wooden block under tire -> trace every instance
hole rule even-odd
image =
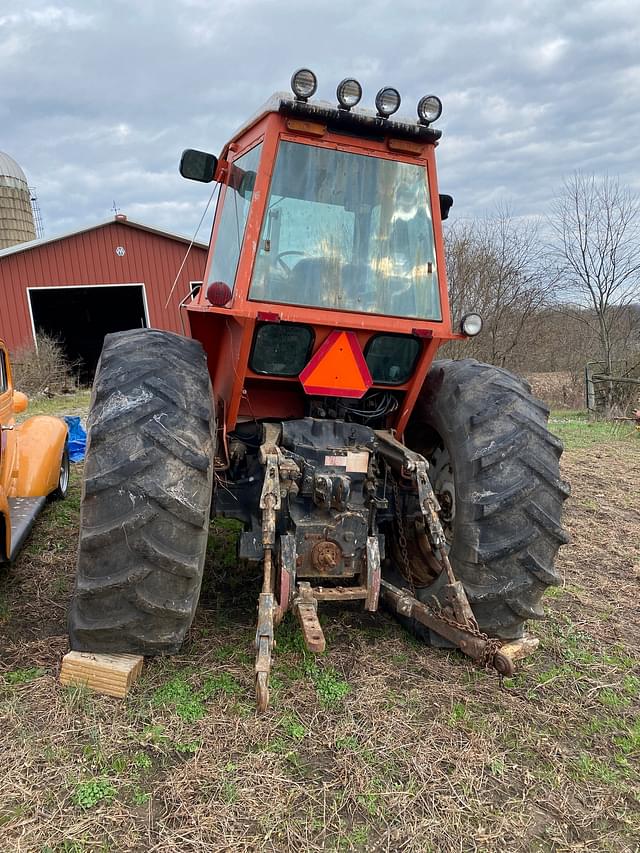
[[[108,654],[71,651],[63,657],[60,675],[60,683],[64,685],[84,685],[97,692],[120,698],[125,697],[134,681],[138,678],[142,670],[144,659],[141,655],[123,654]]]
[[[533,653],[537,648],[539,644],[539,639],[529,635],[527,635],[519,639],[514,640],[504,645],[499,649],[500,653],[506,656],[512,661],[523,659]]]

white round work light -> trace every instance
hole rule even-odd
[[[352,78],[346,78],[339,83],[336,94],[340,107],[345,110],[349,110],[358,104],[362,96],[362,88],[360,83],[356,80]]]
[[[417,108],[417,112],[420,123],[427,125],[437,120],[440,116],[442,112],[442,102],[436,95],[427,95],[420,99]]]
[[[461,329],[462,333],[469,337],[472,337],[478,335],[482,329],[483,322],[481,316],[476,313],[469,313],[464,316],[461,321]]]
[[[293,73],[291,80],[291,87],[297,100],[306,101],[315,93],[317,88],[317,79],[314,73],[308,69],[302,68]]]
[[[377,94],[375,100],[375,105],[379,116],[383,118],[387,118],[395,113],[399,109],[401,101],[401,97],[398,91],[392,87],[383,87]]]

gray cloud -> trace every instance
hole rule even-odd
[[[108,218],[113,200],[131,217],[189,235],[195,228],[211,189],[183,181],[176,172],[180,150],[189,146],[218,151],[232,131],[276,89],[286,88],[292,69],[304,64],[315,69],[320,81],[319,96],[332,98],[337,81],[349,73],[360,78],[369,104],[380,85],[395,84],[403,95],[403,112],[411,114],[420,95],[434,91],[444,99],[443,137],[439,150],[439,186],[456,197],[455,216],[476,216],[497,203],[509,203],[516,215],[543,215],[565,175],[577,168],[620,175],[623,181],[640,191],[640,18],[635,0],[560,4],[552,0],[433,3],[376,1],[364,5],[324,0],[311,4],[281,0],[238,0],[216,3],[205,0],[129,0],[3,1],[0,10],[0,147],[18,160],[37,189],[48,235]]]

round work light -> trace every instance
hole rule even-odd
[[[399,109],[401,101],[401,97],[398,91],[392,87],[383,87],[377,94],[375,100],[375,105],[379,116],[383,118],[387,118],[393,114]]]
[[[476,313],[469,313],[464,316],[461,321],[461,330],[464,335],[471,337],[478,335],[482,329],[483,322],[481,316]]]
[[[214,281],[208,285],[206,292],[206,297],[210,304],[217,307],[222,307],[228,303],[232,297],[232,291],[227,283],[220,281]]]
[[[362,95],[362,88],[360,84],[357,80],[350,78],[346,78],[338,84],[336,95],[341,109],[348,110],[357,105],[361,99]]]
[[[291,80],[291,87],[297,100],[306,101],[316,92],[317,86],[317,79],[314,73],[308,69],[302,68],[293,73]]]
[[[420,99],[417,108],[417,112],[420,123],[427,125],[437,120],[440,116],[442,112],[442,103],[438,97],[434,95],[427,95]]]

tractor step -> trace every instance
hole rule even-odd
[[[309,583],[302,582],[297,585],[299,591],[294,602],[294,609],[301,626],[304,641],[308,650],[314,653],[323,653],[326,647],[326,643],[322,628],[318,619],[317,608],[317,602],[314,597]]]
[[[9,556],[9,563],[14,560],[28,536],[39,513],[46,503],[46,497],[10,497],[8,501],[11,523],[11,548]]]

